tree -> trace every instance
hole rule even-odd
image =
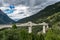
[[[53,30],[49,29],[46,35],[45,40],[58,40],[58,37],[56,33],[55,35],[55,32]]]
[[[13,24],[12,27],[14,29],[18,28],[17,27],[16,24]]]

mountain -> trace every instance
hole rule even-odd
[[[58,2],[54,4],[46,7],[46,8],[42,10],[36,14],[32,16],[28,17],[18,21],[20,23],[22,23],[30,21],[37,23],[44,22],[50,22],[47,18],[52,15],[53,15],[58,12],[60,12],[60,2]]]
[[[13,20],[8,17],[5,13],[0,10],[0,24],[9,24],[15,22]]]
[[[56,3],[57,2],[59,2],[60,0],[16,0],[18,1],[14,0],[9,1],[11,0],[3,0],[2,3],[3,5],[0,9],[9,16],[12,20],[17,21],[23,19],[27,17],[29,17],[36,14],[38,12],[42,10],[48,6]],[[12,4],[15,8],[14,8],[12,11],[10,7],[11,7]],[[5,11],[6,10],[8,11]]]
[[[42,10],[41,10],[37,13],[36,14],[26,18],[22,19],[18,21],[16,21],[16,23],[24,23],[30,21],[37,23],[44,22],[45,21],[46,22],[50,22],[47,18],[52,15],[58,12],[60,12],[60,2],[58,2],[52,5],[48,6]],[[15,21],[14,21],[11,19],[4,13],[0,10],[0,24],[4,24],[15,23]]]

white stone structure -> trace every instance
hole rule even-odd
[[[26,23],[20,24],[21,23],[16,24],[17,27],[21,26],[25,27],[23,26],[28,26],[28,32],[31,33],[32,33],[32,26],[42,25],[43,27],[43,33],[46,33],[46,27],[48,30],[48,26],[49,27],[47,23],[43,22],[43,23],[36,24],[31,22]],[[12,24],[5,24],[3,25],[4,24],[0,25],[0,29],[5,28],[13,27],[12,26]]]
[[[33,32],[32,31],[32,26],[41,25],[43,26],[43,33],[46,33],[46,27],[48,30],[48,26],[49,27],[47,23],[44,22],[42,23],[37,24],[30,22],[29,23],[30,27],[29,25],[29,33]]]

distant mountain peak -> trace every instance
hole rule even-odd
[[[7,24],[14,23],[14,21],[7,16],[1,9],[0,12],[0,24]]]

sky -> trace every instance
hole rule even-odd
[[[8,1],[10,0],[7,0],[7,3],[5,2],[6,0],[1,4],[3,4],[0,8],[3,12],[9,16],[12,20],[17,21],[24,18],[28,17],[35,14],[46,7],[53,4],[57,2],[60,2],[60,0],[45,0],[47,1],[43,0],[29,0],[31,1],[25,0],[27,1],[23,0],[16,0],[18,1],[14,0],[11,1],[12,0]],[[15,3],[19,5],[13,5],[14,1],[17,2]],[[3,0],[0,0],[0,4],[2,1]],[[24,2],[27,4],[25,4],[21,3]],[[20,3],[18,3],[19,1]],[[11,2],[12,4],[10,4]],[[36,3],[36,1],[37,1],[37,2]],[[41,2],[41,3],[40,4],[40,2]],[[28,4],[29,3],[31,4]],[[12,6],[11,7],[11,5],[12,5]]]

